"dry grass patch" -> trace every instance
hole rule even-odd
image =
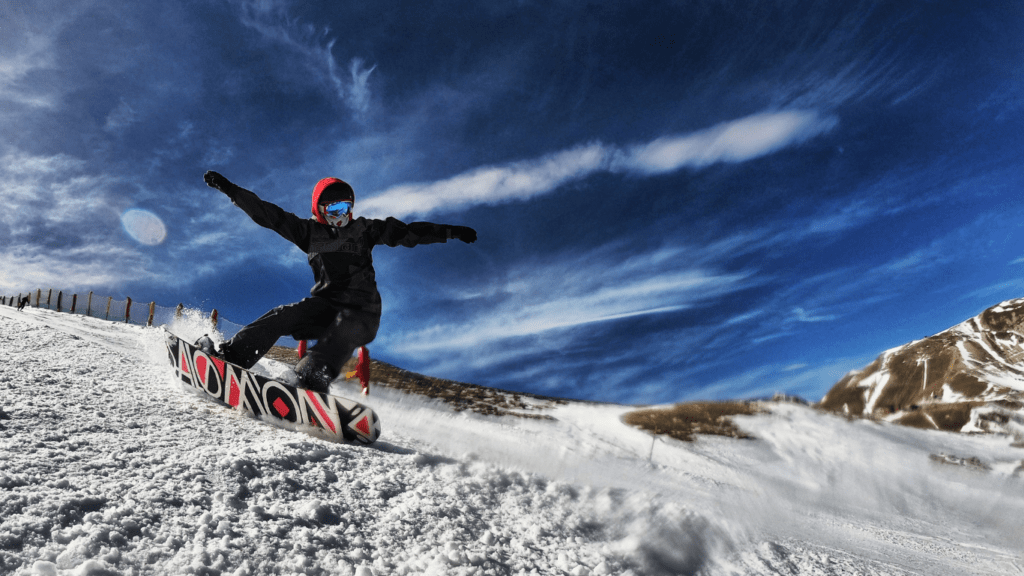
[[[924,429],[936,429],[954,432],[958,432],[970,421],[972,409],[985,405],[985,402],[961,402],[963,403],[940,404],[925,405],[902,416],[894,421],[898,424]]]
[[[745,439],[753,437],[740,430],[729,417],[739,415],[751,415],[765,412],[752,402],[724,401],[722,402],[698,402],[678,404],[669,408],[643,409],[628,413],[621,418],[625,423],[657,435],[666,435],[682,441],[693,441],[696,434],[711,434]]]

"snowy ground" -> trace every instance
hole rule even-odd
[[[574,403],[549,408],[550,421],[487,417],[452,411],[426,400],[376,388],[368,401],[381,415],[384,436],[374,447],[334,444],[243,417],[186,392],[172,378],[160,331],[40,310],[0,307],[0,574],[454,574],[615,574],[1024,575],[1024,479],[1019,471],[1024,455],[1007,437],[955,435],[838,418],[795,404],[770,404],[770,414],[735,419],[755,440],[703,437],[693,444],[657,440],[618,421],[628,407]]]

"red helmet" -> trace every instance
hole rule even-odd
[[[328,223],[318,209],[319,206],[341,201],[350,201],[354,203],[354,191],[349,184],[337,178],[329,177],[320,180],[313,189],[311,210],[317,221],[323,224]]]

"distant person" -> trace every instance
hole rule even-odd
[[[24,307],[30,303],[30,296],[26,296],[22,299],[20,299],[17,308],[20,312]]]
[[[406,224],[394,218],[383,220],[359,218],[353,220],[354,192],[349,184],[336,178],[324,178],[313,187],[311,207],[313,218],[303,219],[234,184],[217,172],[209,171],[203,176],[207,185],[224,193],[256,223],[274,231],[306,253],[315,281],[309,298],[273,309],[242,329],[215,352],[209,339],[196,343],[208,353],[213,353],[234,364],[250,369],[284,335],[300,340],[318,340],[294,368],[302,387],[324,393],[356,349],[371,342],[377,334],[382,310],[381,298],[376,285],[371,250],[377,245],[410,247],[456,239],[469,243],[476,242],[477,234],[473,228],[420,222]]]

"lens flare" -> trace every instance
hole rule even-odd
[[[129,209],[121,217],[122,224],[125,230],[133,239],[142,244],[150,246],[158,245],[165,240],[167,233],[166,227],[160,218],[151,212],[143,209]]]

